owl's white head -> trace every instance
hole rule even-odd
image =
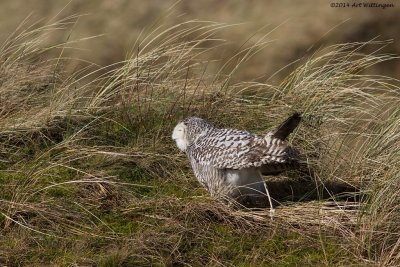
[[[187,130],[187,126],[183,123],[185,122],[179,122],[175,127],[172,134],[172,139],[175,140],[177,146],[181,151],[185,152],[188,145]]]
[[[190,144],[196,140],[199,136],[208,132],[209,131],[214,129],[214,126],[207,121],[203,119],[196,117],[188,117],[181,122],[176,125],[173,131],[172,137],[176,142],[179,149],[185,152]]]

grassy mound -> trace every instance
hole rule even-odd
[[[400,199],[398,195],[400,180],[400,141],[399,82],[393,78],[368,74],[368,67],[396,58],[378,51],[389,42],[346,43],[319,49],[311,56],[298,63],[298,68],[278,85],[251,81],[236,81],[235,75],[243,64],[263,48],[267,41],[265,36],[249,47],[245,45],[231,58],[220,59],[227,63],[219,70],[213,70],[211,56],[226,44],[217,34],[230,25],[207,22],[191,21],[168,28],[157,27],[133,47],[126,60],[104,67],[90,65],[71,74],[63,72],[63,64],[72,58],[63,58],[63,52],[73,40],[50,47],[43,47],[42,42],[49,33],[68,30],[77,21],[74,16],[40,27],[23,24],[0,48],[0,248],[0,264],[9,266],[32,265],[83,266],[194,265],[231,266],[343,265],[351,263],[388,266],[400,264]],[[295,111],[303,113],[304,121],[291,137],[292,143],[299,148],[313,175],[311,179],[306,179],[298,173],[280,177],[266,177],[267,184],[278,207],[272,217],[267,210],[236,210],[212,200],[195,179],[184,156],[177,151],[170,137],[174,125],[185,116],[194,115],[206,118],[222,127],[233,127],[263,134]],[[49,58],[46,53],[50,50],[59,52],[59,57]],[[364,46],[374,52],[362,53]]]

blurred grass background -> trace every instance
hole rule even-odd
[[[107,0],[63,1],[37,0],[33,1],[1,1],[0,6],[0,15],[2,19],[0,26],[0,41],[7,37],[21,21],[31,14],[34,20],[38,19],[49,18],[62,10],[62,14],[85,14],[71,32],[71,40],[93,36],[104,35],[88,42],[80,42],[72,46],[83,50],[79,52],[74,51],[73,56],[104,66],[123,60],[131,50],[134,42],[155,24],[162,24],[167,27],[192,19],[212,21],[230,24],[243,24],[219,33],[217,37],[225,39],[230,42],[230,46],[220,50],[221,58],[239,50],[249,37],[254,36],[246,44],[251,45],[267,32],[269,45],[249,62],[243,65],[237,79],[267,79],[278,70],[295,61],[307,56],[318,47],[335,43],[367,41],[377,37],[381,40],[398,38],[400,30],[400,7],[390,8],[330,8],[331,1],[320,1],[304,0],[295,2],[288,0],[251,0],[247,1],[231,0],[178,1],[164,0],[141,1],[133,0]],[[400,70],[399,62],[392,62],[379,66],[380,70],[388,74],[398,74]],[[400,47],[394,43],[387,46],[382,52],[399,54]],[[65,41],[66,35],[50,36],[48,43],[56,43]],[[68,68],[71,71],[79,67],[79,62],[70,61]],[[275,77],[277,81],[293,69],[289,68]],[[170,8],[174,9],[172,15],[167,12]],[[41,25],[47,22],[43,19]],[[226,63],[221,60],[220,65]],[[263,27],[267,28],[260,32]]]

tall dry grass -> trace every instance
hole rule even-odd
[[[62,51],[68,47],[68,42],[43,48],[41,44],[45,37],[53,31],[68,30],[77,17],[73,16],[41,27],[23,25],[1,46],[0,127],[0,203],[0,209],[3,237],[12,239],[19,229],[29,230],[23,233],[73,241],[80,238],[100,238],[127,245],[119,255],[123,258],[134,255],[145,260],[142,264],[153,262],[166,265],[176,262],[191,264],[213,262],[213,254],[201,255],[198,262],[190,262],[183,246],[192,239],[199,243],[216,238],[212,236],[214,224],[234,230],[236,235],[244,235],[249,232],[292,231],[312,240],[322,240],[321,234],[337,239],[356,261],[387,266],[399,264],[399,159],[399,82],[394,78],[368,74],[368,68],[398,58],[378,52],[389,42],[373,40],[366,42],[340,44],[320,49],[298,64],[298,68],[278,85],[249,81],[235,81],[235,74],[243,63],[249,60],[268,43],[267,34],[248,48],[244,42],[243,48],[231,57],[220,71],[212,72],[208,70],[214,59],[209,58],[209,51],[223,49],[225,42],[216,37],[216,33],[232,26],[212,22],[190,21],[166,29],[157,25],[140,42],[136,43],[125,61],[102,67],[89,66],[67,77],[63,70],[63,60]],[[262,134],[293,111],[300,111],[305,118],[299,129],[291,136],[291,140],[300,150],[313,175],[311,181],[306,181],[294,174],[298,187],[307,182],[317,193],[313,200],[294,203],[280,199],[281,205],[271,219],[266,211],[233,210],[210,199],[195,181],[184,156],[178,153],[170,139],[171,130],[180,119],[189,115],[203,116],[220,126],[242,128]],[[355,189],[351,192],[332,193],[328,188],[329,183],[346,185]],[[262,246],[251,255],[241,255],[245,261],[255,263],[262,253]],[[140,230],[126,233],[114,225],[118,220]],[[47,59],[46,52],[50,49],[59,49],[60,57]],[[374,49],[369,55],[359,52],[366,46]],[[122,170],[129,172],[133,169],[128,180]],[[283,185],[291,181],[278,177]]]

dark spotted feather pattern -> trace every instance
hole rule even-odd
[[[296,151],[284,141],[274,137],[272,131],[263,137],[244,131],[233,129],[219,129],[209,125],[209,128],[197,137],[189,146],[187,151],[189,158],[202,165],[210,165],[219,169],[240,169],[254,167],[260,167],[266,164],[283,163],[291,163],[296,161],[297,155]]]

